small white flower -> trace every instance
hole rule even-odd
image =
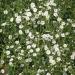
[[[0,63],[3,64],[4,64],[4,60],[0,60],[2,61]]]
[[[54,12],[56,13],[52,14],[56,17],[58,16],[58,13]]]
[[[66,48],[67,46],[67,44],[64,44],[63,47]]]
[[[73,59],[74,61],[75,57],[75,52],[72,52],[71,59]]]
[[[12,62],[13,60],[13,58],[12,58],[8,61]]]
[[[32,48],[36,48],[36,44],[34,42],[32,45]]]
[[[54,13],[55,11],[57,14],[58,10],[59,9],[54,9]]]
[[[19,34],[22,35],[23,34],[22,30],[19,30]]]
[[[39,52],[40,50],[40,48],[36,48],[36,52]]]
[[[51,59],[50,58],[49,63],[52,63],[50,64],[55,65],[56,64],[55,60]]]
[[[52,42],[54,44],[57,42],[53,39]]]
[[[59,57],[57,57],[57,62],[61,61],[61,58]]]
[[[5,72],[5,70],[3,69],[1,69],[1,73],[4,74]]]
[[[0,29],[0,34],[2,31],[2,29]]]
[[[8,14],[8,11],[6,10],[4,10],[4,14]]]
[[[65,34],[63,33],[61,33],[61,37],[65,37]]]
[[[18,15],[18,13],[15,13],[15,17],[19,16]]]
[[[46,53],[48,55],[51,53],[50,50],[47,50]]]
[[[10,55],[10,51],[6,51],[6,54],[9,55]]]
[[[59,22],[62,20],[59,16],[57,19],[58,23]]]
[[[30,20],[29,16],[25,16],[25,18],[28,22]]]
[[[11,45],[10,48],[14,48],[14,45]]]
[[[56,52],[60,51],[59,50],[59,45],[57,44],[56,43],[53,47]]]
[[[31,14],[33,13],[29,12],[24,13],[27,15],[25,16],[31,17],[33,15]]]
[[[21,20],[21,16],[17,16],[16,19],[16,23],[20,24],[19,23],[23,20]]]
[[[51,75],[49,72],[45,75]]]
[[[9,49],[9,46],[6,46],[6,49]]]
[[[59,34],[56,34],[55,37],[58,38],[59,38]]]
[[[8,38],[10,41],[12,39],[12,35],[9,35]]]
[[[65,22],[61,22],[61,25],[65,25]]]
[[[7,23],[5,22],[0,25],[2,26],[6,26]]]
[[[28,34],[29,33],[29,29],[26,29],[25,32],[26,33]]]
[[[33,8],[33,12],[37,12],[37,8]]]
[[[12,66],[13,66],[13,64],[10,60],[9,65]]]
[[[74,24],[73,22],[72,27],[75,27],[75,23]]]
[[[43,16],[48,16],[48,11],[45,11],[43,14]]]
[[[41,21],[41,25],[44,25],[45,23],[45,21]]]
[[[32,2],[30,5],[32,9],[35,8],[35,3]]]
[[[33,53],[33,49],[30,49],[29,52],[32,53]]]
[[[47,45],[44,45],[44,49],[47,50],[49,49]]]
[[[27,45],[27,49],[31,49],[31,45]]]
[[[19,41],[15,41],[15,44],[19,44]]]
[[[36,56],[38,55],[35,53],[33,53],[34,58]]]
[[[19,25],[19,27],[21,30],[24,26],[23,25]]]
[[[12,18],[14,17],[10,18],[10,22],[13,22],[14,18]]]
[[[64,28],[63,25],[60,25],[60,29],[63,29]]]
[[[50,41],[52,39],[54,39],[52,38],[54,37],[49,34],[43,34],[42,37],[44,40]]]

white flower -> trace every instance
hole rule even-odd
[[[50,50],[47,50],[46,53],[48,55],[51,53]]]
[[[1,60],[0,64],[4,64],[4,60]]]
[[[55,60],[51,59],[49,59],[49,63],[52,63],[50,64],[55,65],[56,64]]]
[[[10,55],[10,51],[6,51],[6,54],[9,55]]]
[[[6,46],[6,49],[9,49],[9,46]]]
[[[13,66],[13,64],[10,60],[9,65],[12,66]]]
[[[50,41],[52,39],[54,39],[52,38],[54,37],[49,34],[43,34],[42,37],[44,40]]]
[[[37,8],[33,8],[33,12],[37,12]]]
[[[30,31],[28,35],[32,40],[34,38],[34,34],[33,36],[31,32]]]
[[[66,48],[67,46],[67,44],[64,44],[63,47]]]
[[[61,61],[61,58],[59,57],[57,57],[57,62]]]
[[[53,39],[52,42],[54,44],[57,42]]]
[[[41,25],[44,25],[45,23],[45,21],[41,21]]]
[[[55,11],[57,14],[58,10],[59,9],[54,9],[54,13]]]
[[[53,14],[56,18],[58,15],[58,13],[56,12]]]
[[[31,49],[31,45],[27,45],[27,49]]]
[[[8,38],[9,39],[11,40],[12,39],[12,35],[9,35]]]
[[[14,45],[11,45],[10,48],[14,48]]]
[[[2,31],[2,29],[0,29],[0,34]]]
[[[5,72],[5,70],[3,69],[1,69],[1,73],[4,74]]]
[[[0,25],[2,26],[6,26],[7,23],[5,22]]]
[[[19,30],[19,34],[22,35],[23,34],[22,30]]]
[[[44,45],[44,49],[47,50],[49,49],[47,45]]]
[[[49,72],[45,75],[51,75]]]
[[[30,20],[29,16],[25,16],[25,18],[28,22]]]
[[[15,13],[15,17],[19,16],[18,15],[18,13]]]
[[[15,44],[19,44],[19,41],[15,41]]]
[[[60,25],[60,29],[63,29],[65,27],[62,25]]]
[[[53,47],[56,52],[59,51],[59,45],[57,44],[56,43]]]
[[[29,29],[27,29],[26,28],[25,33],[29,33]]]
[[[56,34],[55,37],[58,38],[59,38],[59,34]]]
[[[32,45],[32,48],[36,48],[36,44],[34,42]]]
[[[35,53],[33,53],[34,58],[36,56],[38,55]]]
[[[40,48],[36,48],[36,52],[39,52],[40,50]]]
[[[31,58],[28,58],[24,61],[29,62],[33,61],[32,60]]]
[[[24,26],[23,25],[19,25],[19,27],[21,30]]]
[[[4,10],[4,14],[8,14],[8,11],[6,10]]]
[[[26,41],[26,43],[27,45],[33,43],[30,41]]]
[[[61,25],[65,25],[65,22],[61,22]]]
[[[22,20],[21,21],[21,16],[17,16],[16,19],[16,23],[20,23]]]
[[[63,33],[61,33],[61,37],[65,37],[65,34]]]
[[[48,11],[45,11],[43,14],[43,16],[48,16]]]
[[[35,3],[32,2],[30,5],[30,6],[32,9],[35,8]]]
[[[75,57],[75,52],[72,52],[71,59],[73,59],[74,61]]]
[[[8,61],[12,62],[13,60],[13,58],[12,58]]]
[[[31,17],[33,15],[31,14],[33,13],[29,12],[24,13],[27,15],[25,16]]]
[[[58,23],[59,22],[62,20],[59,16],[57,19]]]
[[[73,22],[72,27],[75,27],[75,23],[74,24]]]
[[[10,22],[13,22],[14,18],[12,18],[14,17],[10,18]]]
[[[29,52],[32,53],[33,53],[33,49],[30,49]]]

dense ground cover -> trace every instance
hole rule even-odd
[[[0,0],[0,75],[75,75],[75,0]]]

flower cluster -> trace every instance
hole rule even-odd
[[[0,66],[0,74],[11,75],[70,75],[74,75],[75,73],[73,69],[74,67],[75,69],[75,40],[74,42],[75,36],[75,32],[74,27],[75,29],[75,24],[74,19],[73,19],[69,17],[65,18],[62,12],[62,5],[59,5],[59,2],[55,0],[45,0],[47,1],[40,0],[36,0],[32,1],[32,0],[27,1],[23,0],[26,6],[24,6],[24,4],[20,5],[21,6],[21,10],[19,6],[19,9],[18,8],[18,4],[15,0],[11,6],[13,5],[13,8],[11,7],[9,6],[10,9],[2,9],[1,15],[4,15],[1,17],[0,28]],[[65,0],[63,0],[63,5],[65,2]],[[65,6],[63,10],[64,10],[67,12],[65,8]],[[68,15],[67,13],[65,16]],[[16,9],[17,9],[19,10],[17,11]]]

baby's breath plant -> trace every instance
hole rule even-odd
[[[0,75],[75,75],[75,1],[73,0],[0,0]]]

